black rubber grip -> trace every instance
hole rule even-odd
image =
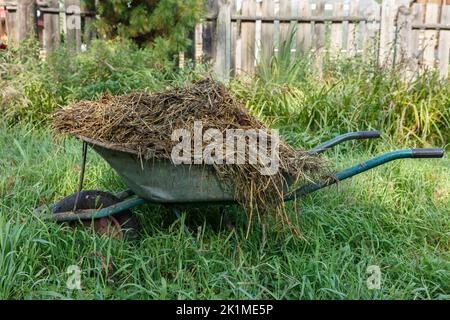
[[[358,138],[359,139],[380,138],[380,133],[377,131],[363,131],[361,132],[357,132]]]
[[[444,149],[428,149],[424,148],[426,149],[412,149],[412,157],[415,158],[442,158],[444,154]]]

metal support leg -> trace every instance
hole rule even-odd
[[[73,211],[76,211],[77,208],[76,208],[79,198],[80,193],[83,188],[84,180],[85,169],[87,156],[87,150],[88,144],[84,141],[83,140],[82,153],[82,158],[80,174],[79,178],[79,182],[76,199],[74,206]]]

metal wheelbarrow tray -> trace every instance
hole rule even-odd
[[[154,159],[146,160],[140,159],[137,152],[133,150],[122,148],[85,138],[79,138],[88,143],[117,172],[133,192],[140,197],[150,202],[161,203],[189,203],[202,202],[233,201],[233,194],[217,177],[214,172],[209,166],[203,165],[174,165],[169,159]]]
[[[56,212],[55,208],[60,207],[60,202],[50,206],[55,213],[50,218],[57,221],[67,221],[97,219],[119,214],[147,202],[178,205],[227,204],[235,202],[232,190],[225,185],[218,178],[208,166],[192,165],[174,165],[167,159],[141,160],[136,151],[82,137],[77,137],[83,141],[83,158],[80,176],[80,184],[76,196],[72,195],[72,202],[77,203],[83,183],[87,149],[89,144],[119,175],[130,189],[115,194],[118,203],[104,207],[79,210],[74,205],[74,210],[62,212]],[[441,158],[444,154],[444,149],[405,149],[384,154],[353,166],[337,173],[334,179],[327,179],[314,183],[303,185],[285,195],[284,201],[289,201],[366,171],[396,159],[413,158]],[[318,154],[336,145],[347,140],[377,138],[381,136],[378,131],[365,131],[363,132],[353,132],[341,135],[316,147],[308,152]]]

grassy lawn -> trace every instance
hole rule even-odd
[[[275,225],[268,234],[268,246],[261,248],[261,231],[255,227],[249,238],[245,240],[245,215],[237,209],[229,209],[227,224],[217,208],[187,211],[179,220],[171,211],[159,206],[149,205],[135,209],[142,227],[140,240],[132,243],[99,236],[88,229],[72,229],[66,226],[44,222],[32,214],[34,207],[54,202],[76,191],[81,149],[80,142],[69,140],[64,144],[55,144],[49,131],[20,125],[12,128],[0,125],[0,298],[33,299],[41,298],[148,299],[204,299],[208,298],[241,299],[351,299],[358,298],[381,299],[417,299],[448,298],[450,291],[449,240],[450,212],[450,162],[448,158],[436,160],[403,160],[391,163],[306,197],[300,205],[300,214],[290,205],[290,214],[298,216],[306,240],[277,236]],[[329,160],[340,169],[396,147],[387,143],[376,145],[349,143],[325,154]],[[85,188],[118,192],[125,187],[119,178],[101,158],[89,152]],[[67,289],[67,267],[77,265],[82,269],[81,291]],[[366,268],[374,264],[381,268],[381,289],[368,290]]]

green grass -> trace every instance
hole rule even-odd
[[[33,214],[33,208],[56,201],[76,190],[82,144],[70,139],[63,144],[54,144],[48,129],[25,126],[8,127],[0,125],[0,298],[33,299],[41,298],[148,299],[264,298],[289,299],[423,299],[448,298],[450,291],[449,244],[450,206],[449,158],[437,160],[404,160],[391,163],[307,197],[302,201],[299,218],[306,240],[289,237],[278,237],[273,227],[268,234],[268,246],[261,248],[261,231],[256,227],[246,240],[244,214],[235,208],[229,214],[231,223],[225,224],[219,210],[210,207],[184,213],[180,221],[166,208],[148,205],[135,210],[143,227],[140,241],[131,243],[98,236],[88,229],[75,229],[52,223],[45,223]],[[327,157],[339,169],[382,152],[396,148],[394,144],[388,142],[377,144],[348,143],[328,153]],[[85,188],[118,191],[125,188],[119,177],[95,153],[89,152]],[[382,289],[370,291],[366,285],[366,267],[377,264],[382,270]],[[66,289],[67,267],[76,264],[82,269],[81,291]],[[289,140],[300,145],[304,135],[289,132]],[[113,266],[113,273],[107,274],[100,257]],[[291,205],[290,214],[297,215]],[[183,221],[188,227],[189,231],[184,230]]]

